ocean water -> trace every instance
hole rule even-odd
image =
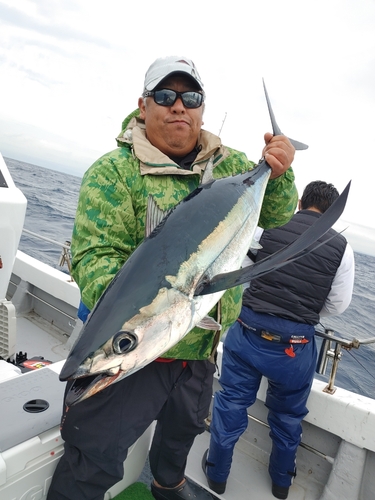
[[[25,224],[26,229],[62,244],[71,238],[81,178],[8,158],[4,158],[17,187],[22,190],[28,201]],[[323,327],[333,329],[337,336],[350,340],[354,338],[361,340],[375,338],[374,320],[375,316],[375,257],[355,253],[356,273],[353,298],[350,306],[342,315],[324,319]],[[350,351],[343,351],[336,378],[335,385],[375,399],[375,342]],[[20,244],[20,250],[64,272],[68,272],[66,267],[61,269],[58,264],[62,248],[49,242],[34,238],[24,232]],[[316,375],[319,379],[328,381],[328,376]]]

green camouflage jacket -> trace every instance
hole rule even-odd
[[[130,255],[145,237],[145,225],[148,198],[150,194],[162,212],[169,210],[198,186],[208,160],[214,154],[214,177],[218,178],[244,172],[253,168],[255,163],[249,161],[245,154],[223,146],[219,137],[202,129],[199,142],[201,149],[189,170],[182,169],[152,145],[146,138],[144,124],[137,116],[137,110],[123,122],[123,128],[117,139],[119,147],[98,159],[86,172],[82,180],[71,246],[72,256],[72,274],[80,289],[83,303],[91,310],[103,292]],[[286,224],[294,213],[298,196],[291,167],[284,175],[268,182],[259,222],[260,227],[268,228]],[[210,357],[214,340],[217,341],[217,332],[195,328],[165,354],[165,357],[183,359],[206,359]],[[222,333],[237,319],[241,308],[242,286],[227,290],[210,315],[222,323]]]

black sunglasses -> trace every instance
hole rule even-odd
[[[193,91],[187,91],[182,93],[169,89],[161,89],[154,91],[146,91],[143,93],[143,97],[153,96],[156,104],[163,106],[172,106],[176,102],[177,98],[181,98],[183,103],[186,108],[199,108],[202,104],[204,100],[203,94]]]

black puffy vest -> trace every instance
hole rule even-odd
[[[334,233],[336,236],[323,245],[297,260],[288,264],[281,268],[251,281],[250,286],[245,290],[242,304],[257,312],[272,314],[298,322],[314,325],[319,322],[319,314],[330,291],[333,279],[340,264],[347,244],[346,239],[331,228],[318,242],[327,241]],[[259,250],[256,256],[256,261],[260,260],[292,242],[308,228],[312,225],[321,214],[310,210],[301,210],[284,226],[264,231],[260,241],[263,248]]]

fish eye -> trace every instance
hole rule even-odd
[[[113,337],[113,349],[116,354],[123,354],[129,352],[135,348],[138,342],[138,339],[136,335],[130,332],[124,331],[120,331]]]

